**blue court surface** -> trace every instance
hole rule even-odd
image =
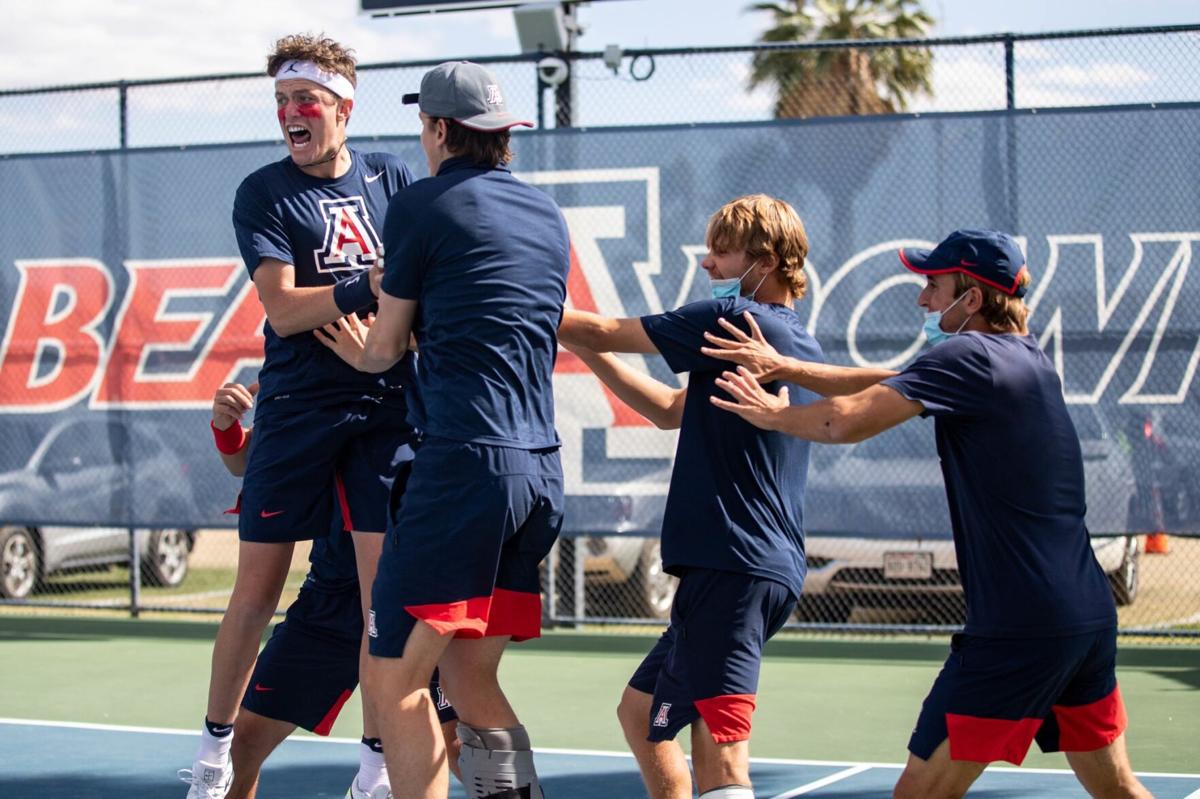
[[[188,767],[196,745],[194,732],[186,731],[0,719],[0,796],[4,799],[182,799],[186,790],[174,774],[178,768]],[[832,797],[888,797],[901,768],[898,764],[772,760],[754,760],[752,774],[758,799],[789,799],[801,796]],[[343,797],[357,766],[356,741],[299,737],[288,740],[266,763],[258,796],[262,799]],[[618,753],[538,749],[538,765],[547,799],[635,799],[645,795],[632,757]],[[1067,770],[990,768],[970,792],[971,797],[1086,797],[1085,793]],[[1200,774],[1142,773],[1141,780],[1158,799],[1200,799]],[[452,781],[450,796],[460,799],[466,794]]]

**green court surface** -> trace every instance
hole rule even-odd
[[[0,717],[183,729],[199,728],[205,701],[212,639],[216,627],[210,623],[30,617],[0,616],[0,656],[6,679],[0,682]],[[922,699],[940,668],[947,642],[796,638],[772,641],[762,673],[752,752],[755,757],[903,763],[907,739]],[[503,664],[502,681],[538,747],[619,751],[625,748],[613,711],[625,682],[653,641],[653,636],[552,632],[537,641],[513,646]],[[1198,772],[1200,764],[1200,648],[1172,645],[1121,648],[1118,674],[1131,721],[1127,737],[1135,770],[1157,772]],[[332,735],[357,739],[361,728],[359,704],[348,703]],[[1024,764],[1029,767],[1065,768],[1062,755],[1043,755],[1034,747]]]

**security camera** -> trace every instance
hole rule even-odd
[[[565,82],[569,75],[569,67],[566,61],[557,57],[547,56],[537,62],[537,72],[541,81],[548,86],[557,86]]]

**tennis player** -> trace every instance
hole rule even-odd
[[[676,734],[690,725],[696,788],[704,799],[754,799],[749,774],[749,742],[763,645],[790,618],[805,576],[803,504],[809,456],[809,443],[733,420],[710,404],[724,363],[700,353],[705,333],[722,331],[717,320],[746,313],[778,350],[811,362],[822,359],[821,351],[793,309],[807,289],[804,265],[809,243],[801,220],[785,201],[757,194],[729,202],[712,216],[705,235],[709,253],[700,264],[710,277],[712,299],[689,304],[669,313],[618,320],[568,310],[558,333],[617,395],[660,427],[681,429],[662,526],[663,569],[680,577],[668,628],[636,671],[621,697],[618,715],[651,799],[685,799],[692,796],[692,779]],[[668,387],[601,352],[662,353],[672,371],[690,374],[686,390]],[[801,404],[817,397],[793,385],[790,402]]]
[[[500,84],[486,68],[467,62],[447,62],[425,73],[418,92],[403,99],[420,107],[421,140],[432,176],[400,192],[389,204],[384,233],[388,261],[377,314],[351,364],[369,373],[389,370],[406,352],[413,332],[420,348],[409,419],[423,434],[403,501],[388,536],[372,595],[369,662],[364,676],[369,698],[376,705],[395,797],[445,797],[449,780],[427,683],[436,666],[459,714],[460,766],[470,797],[541,797],[529,737],[500,687],[496,671],[507,642],[540,636],[541,609],[538,565],[555,541],[562,524],[563,485],[551,382],[569,264],[569,239],[562,215],[547,194],[514,178],[509,169],[511,127],[531,124],[508,113]]]
[[[339,509],[329,535],[314,540],[309,556],[310,568],[300,591],[258,657],[236,721],[231,753],[235,774],[227,796],[231,799],[254,799],[263,762],[298,727],[326,737],[359,681],[359,653],[363,632],[360,593],[352,539],[343,526]],[[259,386],[228,383],[214,394],[212,430],[224,466],[237,477],[243,475],[253,428],[243,429],[241,419],[251,408]],[[363,735],[360,750],[360,769],[346,797],[389,798],[381,740]],[[447,748],[457,752],[456,714],[437,682],[430,684]],[[363,783],[376,783],[375,789],[367,793],[357,786]],[[397,480],[407,479],[407,468],[400,469]],[[371,772],[380,772],[381,781]]]
[[[268,56],[267,74],[274,78],[276,113],[289,155],[252,173],[238,186],[232,218],[240,252],[266,311],[265,361],[261,371],[253,443],[248,452],[239,519],[240,549],[235,587],[214,643],[206,716],[193,768],[189,799],[219,798],[231,780],[229,754],[238,707],[246,689],[262,634],[278,604],[296,541],[325,537],[336,504],[353,534],[360,585],[371,586],[386,524],[388,490],[400,462],[397,454],[415,435],[405,420],[403,385],[408,382],[410,364],[401,362],[383,374],[367,375],[352,369],[314,340],[311,330],[372,306],[382,273],[379,227],[389,198],[413,179],[405,163],[390,154],[360,152],[346,145],[346,128],[354,106],[356,75],[353,54],[331,39],[304,35],[281,38]],[[364,710],[369,737],[378,737],[368,702]],[[378,785],[361,784],[367,796]]]
[[[924,332],[932,346],[901,372],[816,365],[775,352],[759,331],[726,326],[731,337],[712,337],[704,354],[743,364],[717,381],[734,399],[713,398],[712,403],[759,427],[814,441],[838,443],[862,441],[916,416],[932,416],[946,486],[958,565],[966,597],[966,623],[921,709],[908,746],[909,760],[895,788],[895,797],[961,797],[991,761],[1021,763],[1034,739],[1044,752],[1063,751],[1083,787],[1094,797],[1150,797],[1131,770],[1125,744],[1126,713],[1115,676],[1117,614],[1109,584],[1092,551],[1085,521],[1084,468],[1078,436],[1068,415],[1058,374],[1027,329],[1028,310],[1023,301],[1031,281],[1022,252],[1010,235],[990,230],[958,230],[931,250],[907,249],[898,253],[903,266],[927,279],[917,303],[925,310]],[[829,398],[798,408],[757,380],[787,380]]]

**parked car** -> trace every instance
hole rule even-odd
[[[929,622],[961,623],[965,607],[950,528],[943,480],[930,422],[912,421],[850,448],[811,471],[808,489],[806,554],[809,567],[799,611],[803,620],[843,622],[855,607],[874,609],[904,609]],[[1130,512],[1136,488],[1130,457],[1095,407],[1075,405],[1068,407],[1079,435],[1084,460],[1089,529],[1106,533],[1090,539],[1098,561],[1109,578],[1118,605],[1134,602],[1139,586],[1140,538],[1130,532]]]
[[[668,618],[678,580],[662,571],[660,536],[665,494],[621,494],[598,496],[575,495],[567,497],[565,533],[576,541],[583,558],[583,571],[589,616],[648,618]],[[655,474],[646,481],[665,485],[665,474]]]
[[[134,509],[135,515],[150,519],[182,517],[188,507],[187,466],[164,440],[165,432],[158,426],[143,422],[128,426],[102,417],[82,417],[58,423],[49,430],[23,467],[0,475],[0,598],[26,598],[42,580],[55,573],[130,562],[128,526],[92,527],[87,522],[127,515],[134,499],[143,505]],[[177,586],[185,579],[196,533],[187,529],[158,527],[146,530],[141,537],[140,564],[145,579],[152,585]],[[41,523],[50,518],[55,524]]]

